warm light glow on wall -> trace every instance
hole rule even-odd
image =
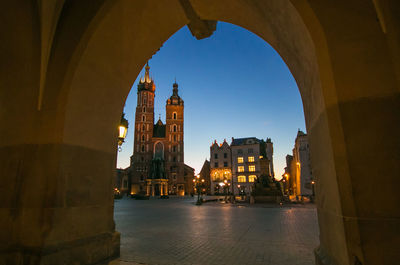
[[[255,160],[254,161],[254,156],[250,156],[249,158],[248,156],[248,162],[254,162]]]
[[[239,166],[238,168],[238,172],[244,172],[244,166]]]
[[[255,165],[250,165],[249,167],[249,171],[252,172],[256,171],[255,170]]]
[[[243,163],[244,161],[243,157],[238,157],[237,161],[239,162],[237,163]]]
[[[242,175],[240,176],[238,176],[238,182],[246,182],[246,176]]]

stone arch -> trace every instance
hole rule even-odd
[[[2,126],[0,131],[3,179],[6,186],[1,200],[10,212],[36,211],[33,218],[23,214],[15,214],[11,222],[6,222],[1,231],[12,231],[1,237],[1,241],[33,254],[24,259],[50,258],[42,254],[68,243],[67,249],[76,253],[75,257],[88,264],[93,253],[82,249],[79,242],[101,242],[110,250],[97,258],[102,259],[118,253],[118,235],[115,231],[112,213],[113,205],[110,177],[115,167],[116,147],[116,130],[124,103],[134,79],[145,63],[173,33],[186,24],[191,25],[196,33],[207,27],[203,20],[225,21],[245,28],[261,37],[278,51],[290,69],[298,85],[302,98],[313,163],[313,172],[319,177],[316,184],[321,247],[316,251],[318,264],[352,264],[356,258],[364,264],[391,264],[400,259],[393,247],[399,245],[399,237],[392,237],[399,224],[398,205],[400,200],[396,187],[399,165],[399,94],[400,88],[399,43],[400,22],[396,18],[400,7],[398,1],[370,1],[358,0],[330,3],[311,0],[248,1],[240,0],[190,0],[195,16],[181,5],[186,0],[112,1],[93,1],[67,1],[63,4],[53,5],[48,1],[22,3],[13,1],[3,2],[1,32],[8,33],[6,38],[2,38],[2,60],[8,67],[1,72],[1,114]],[[25,237],[24,223],[32,223],[32,231],[38,231],[34,238]],[[40,184],[38,189],[29,189],[31,182]],[[380,183],[380,188],[371,189],[371,183]],[[19,256],[18,250],[12,250],[11,255]],[[82,187],[91,186],[90,193]],[[32,253],[32,246],[40,252]],[[373,149],[380,157],[368,151]],[[142,14],[133,18],[131,14]],[[15,194],[21,195],[17,200]]]

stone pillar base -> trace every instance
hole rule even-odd
[[[92,265],[118,257],[120,254],[120,233],[116,231],[112,233],[106,233],[87,238],[80,239],[70,242],[66,242],[55,245],[51,245],[42,247],[26,247],[24,246],[11,248],[1,253],[0,254],[0,264],[14,265],[18,265],[22,264],[27,265],[54,265],[58,264],[69,265]]]

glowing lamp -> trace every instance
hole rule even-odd
[[[126,120],[124,116],[125,115],[123,112],[121,119],[120,125],[118,127],[118,146],[119,146],[118,150],[121,151],[122,149],[121,147],[125,140],[127,133],[128,127],[129,125],[128,120]]]

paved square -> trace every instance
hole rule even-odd
[[[262,264],[281,265],[309,265],[314,264],[313,250],[319,243],[316,210],[313,205],[274,207],[266,205],[244,206],[233,206],[229,204],[211,203],[195,206],[192,199],[172,198],[167,200],[153,199],[146,201],[138,201],[131,199],[115,200],[115,212],[116,228],[121,234],[121,256],[119,260],[111,263],[125,265],[131,264],[166,265],[177,264],[190,265],[204,264],[255,265]]]

